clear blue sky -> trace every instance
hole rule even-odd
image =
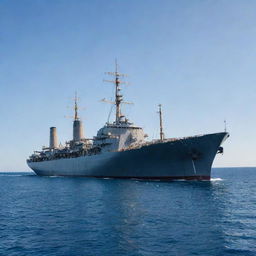
[[[49,126],[57,126],[59,137],[62,142],[72,138],[72,120],[63,117],[73,113],[66,107],[72,105],[71,100],[76,90],[81,98],[80,104],[87,109],[81,112],[84,122],[86,135],[91,138],[106,121],[110,106],[98,100],[112,97],[113,89],[111,85],[101,82],[105,77],[104,72],[114,70],[114,58],[118,59],[121,71],[129,74],[130,85],[124,88],[125,100],[134,102],[135,106],[126,106],[124,110],[129,119],[142,126],[151,138],[158,135],[157,103],[163,103],[165,132],[168,137],[177,137],[224,131],[223,119],[226,119],[231,137],[225,144],[225,154],[216,158],[214,166],[256,166],[256,74],[255,70],[256,54],[256,1],[244,0],[221,1],[209,0],[92,0],[0,0],[0,130],[1,138],[0,157],[0,171],[21,171],[28,170],[25,161],[28,155],[43,145],[48,145]]]

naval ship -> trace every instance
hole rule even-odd
[[[44,176],[60,176],[112,178],[171,180],[185,179],[186,180],[210,180],[211,176],[211,167],[216,154],[223,153],[223,147],[221,145],[229,135],[226,131],[217,133],[178,138],[165,138],[163,128],[161,104],[159,106],[159,139],[149,141],[142,128],[132,123],[122,114],[121,109],[122,104],[129,103],[124,101],[121,91],[121,84],[125,83],[119,80],[126,75],[120,73],[116,67],[115,72],[107,72],[108,75],[114,76],[113,81],[107,81],[115,84],[115,101],[112,102],[105,99],[101,101],[112,103],[115,107],[115,120],[112,122],[107,122],[103,127],[99,129],[95,137],[90,139],[84,137],[83,128],[83,124],[78,115],[78,109],[77,98],[75,96],[73,128],[73,139],[69,141],[64,145],[58,144],[56,127],[50,127],[50,140],[49,147],[44,147],[39,151],[35,151],[27,160],[27,164],[37,175]]]

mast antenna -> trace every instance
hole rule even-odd
[[[78,114],[78,110],[81,109],[79,110],[83,110],[83,108],[80,108],[78,106],[78,102],[80,99],[77,95],[77,91],[75,91],[75,95],[74,99],[73,96],[71,100],[74,101],[74,106],[73,104],[72,109],[74,112],[75,113],[70,116],[66,116],[66,115],[63,117],[67,118],[71,118],[75,120],[79,120],[80,119]],[[70,106],[67,106],[67,108],[70,108]]]
[[[74,116],[74,120],[79,120],[78,113],[78,101],[77,92],[75,92],[75,96],[74,101],[75,102],[74,107],[75,115]]]
[[[163,125],[162,120],[162,106],[160,103],[158,106],[159,108],[159,112],[158,110],[159,115],[160,127],[160,141],[163,141],[164,139]]]
[[[226,118],[224,121],[224,131],[227,132],[227,127]]]

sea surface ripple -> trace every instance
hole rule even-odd
[[[256,255],[256,168],[219,168],[213,170],[213,177],[212,181],[198,182],[192,181],[176,182],[144,181],[109,179],[81,178],[39,177],[31,173],[0,173],[0,255],[17,256],[65,255],[69,256],[88,255],[127,255],[131,256],[140,255],[150,256],[161,255],[188,255],[227,256],[231,255],[252,256]]]

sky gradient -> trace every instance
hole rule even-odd
[[[124,86],[124,100],[135,102],[134,106],[125,106],[123,111],[131,121],[144,128],[150,139],[159,137],[157,105],[162,102],[164,119],[164,130],[167,137],[179,137],[224,131],[224,118],[231,136],[224,144],[224,155],[217,155],[213,166],[256,166],[256,137],[255,133],[256,121],[256,77],[255,73],[256,51],[256,1],[242,0],[223,1],[207,0],[153,0],[90,0],[0,0],[0,124],[1,143],[0,152],[0,171],[29,171],[25,161],[28,156],[43,145],[48,145],[50,126],[56,126],[61,143],[72,138],[72,119],[63,117],[72,115],[72,100],[76,90],[80,96],[81,113],[84,123],[86,136],[90,138],[95,135],[97,130],[106,122],[110,106],[99,101],[103,98],[113,98],[113,86],[102,81],[107,78],[104,71],[113,71],[116,57],[120,66],[120,71],[129,75],[127,79],[131,85]]]

